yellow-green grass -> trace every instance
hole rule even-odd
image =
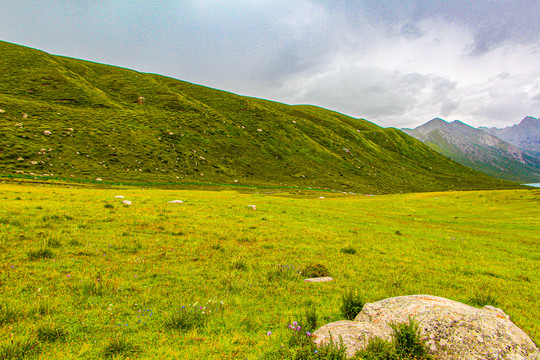
[[[539,190],[516,190],[411,194],[371,197],[311,192],[281,193],[245,193],[226,191],[73,188],[50,186],[0,184],[0,352],[17,351],[17,341],[21,352],[37,358],[88,359],[111,357],[166,359],[254,359],[287,345],[288,324],[315,306],[321,324],[340,319],[341,296],[350,290],[358,291],[368,301],[407,294],[431,294],[478,306],[489,302],[503,309],[536,343],[540,342],[540,287]],[[170,315],[193,308],[195,301],[205,321],[187,330],[170,327]],[[335,281],[326,283],[306,283],[296,271],[311,262],[325,265]],[[116,195],[122,195],[133,204],[125,207]],[[168,203],[176,199],[183,200],[182,204]]]

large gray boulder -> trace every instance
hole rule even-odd
[[[349,358],[357,351],[363,349],[371,338],[376,337],[390,339],[393,332],[388,324],[408,322],[410,317],[414,318],[419,326],[422,338],[426,341],[429,353],[436,359],[472,359],[483,360],[506,359],[540,359],[540,350],[526,334],[509,320],[509,316],[499,309],[489,306],[480,309],[444,298],[427,295],[411,295],[385,299],[374,303],[367,303],[353,321],[339,321],[325,325],[314,332],[315,342],[318,345],[332,338],[334,342],[339,342],[341,337]]]

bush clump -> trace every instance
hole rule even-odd
[[[302,268],[301,273],[304,276],[309,278],[322,277],[326,277],[330,276],[329,269],[328,271],[327,267],[319,263],[309,263]]]
[[[115,357],[118,355],[122,356],[125,355],[133,355],[141,351],[140,350],[139,347],[135,345],[122,336],[117,335],[116,337],[110,338],[107,344],[103,350],[103,354],[106,358],[110,358]]]
[[[353,255],[356,254],[357,250],[353,247],[352,246],[348,246],[341,249],[340,252],[347,254]]]
[[[364,300],[358,293],[351,290],[344,294],[341,299],[341,305],[340,310],[341,314],[345,319],[349,320],[353,320],[358,314],[362,309],[364,305]]]
[[[37,330],[37,337],[39,341],[44,342],[55,342],[61,340],[66,340],[67,332],[61,327],[56,326],[52,324],[47,324],[40,326]]]
[[[375,338],[370,341],[365,349],[359,352],[355,356],[357,359],[372,360],[430,360],[434,359],[428,354],[425,343],[421,338],[418,324],[411,318],[409,318],[409,323],[390,324],[393,331],[392,337],[392,341],[387,341],[379,338]]]
[[[0,359],[19,359],[26,358],[35,354],[41,351],[40,344],[32,337],[24,339],[11,339],[11,341],[7,343],[0,345]]]
[[[400,357],[406,359],[431,359],[427,352],[427,350],[424,342],[420,336],[420,330],[418,324],[411,318],[409,318],[409,322],[390,325],[394,332],[393,337],[393,341],[397,352]]]
[[[28,252],[28,258],[31,260],[36,260],[43,259],[52,258],[54,254],[50,249],[46,248],[44,248],[37,250]]]

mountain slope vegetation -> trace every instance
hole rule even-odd
[[[516,181],[529,182],[540,182],[540,160],[533,157],[507,142],[489,133],[469,126],[457,120],[450,123],[438,118],[436,118],[414,129],[402,129],[407,133],[444,155],[460,163],[498,178]]]
[[[297,186],[371,193],[383,193],[516,187],[514,183],[494,179],[450,160],[397,129],[384,129],[363,119],[355,119],[333,111],[307,105],[293,106],[234,94],[158,75],[141,73],[127,69],[63,57],[5,42],[0,42],[0,127],[0,164],[3,173],[19,173],[92,179],[135,181],[208,182],[247,185]]]

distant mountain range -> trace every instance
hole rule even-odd
[[[532,117],[526,117],[517,125],[503,129],[491,128],[485,128],[476,129],[460,121],[446,122],[438,117],[414,129],[401,129],[406,133],[420,140],[433,149],[450,158],[474,169],[481,171],[498,178],[523,182],[540,182],[540,158],[534,155],[540,153],[540,121]]]
[[[504,128],[501,129],[493,127],[489,128],[485,127],[479,127],[479,129],[483,130],[517,147],[531,155],[540,158],[540,120],[530,116],[526,116],[519,124]]]
[[[261,99],[246,97],[154,74],[148,74],[117,67],[53,55],[40,51],[0,41],[0,174],[21,173],[109,181],[152,182],[199,182],[237,185],[290,186],[343,190],[369,194],[430,191],[517,188],[517,184],[492,177],[451,160],[397,129],[385,129],[363,119],[352,118],[336,112],[312,106],[293,106]]]

